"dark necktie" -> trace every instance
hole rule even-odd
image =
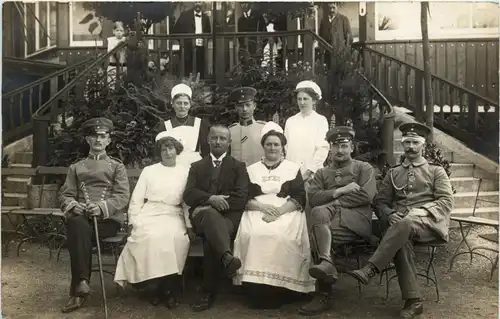
[[[196,17],[200,17],[201,19],[201,13],[199,14],[195,14]]]
[[[221,160],[214,160],[213,163],[214,163],[216,168],[220,167],[221,163]]]

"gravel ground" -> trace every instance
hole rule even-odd
[[[20,257],[16,257],[12,249],[10,256],[2,259],[2,318],[76,318],[103,318],[100,288],[97,273],[91,283],[93,294],[81,310],[67,315],[61,313],[60,308],[66,303],[69,283],[69,258],[67,252],[63,252],[59,264],[54,260],[48,261],[48,248],[34,244],[26,246]],[[422,279],[422,292],[425,299],[425,314],[420,318],[497,318],[498,310],[498,273],[495,272],[493,280],[489,280],[491,265],[487,259],[476,256],[471,264],[467,256],[458,257],[452,271],[448,271],[449,258],[458,244],[460,236],[456,230],[451,230],[451,244],[438,251],[435,263],[440,282],[441,302],[435,303],[436,294],[433,286],[426,286],[425,279]],[[181,319],[198,318],[302,318],[296,311],[304,301],[288,304],[277,310],[251,310],[247,308],[241,295],[226,293],[220,295],[214,308],[204,313],[192,313],[187,305],[194,297],[191,287],[181,300],[182,304],[178,309],[171,311],[162,306],[154,307],[136,297],[135,292],[128,289],[121,293],[116,290],[111,277],[105,274],[110,318],[177,318]],[[373,280],[359,295],[354,280],[347,276],[343,276],[336,286],[334,310],[314,318],[397,318],[399,309],[402,303],[397,280],[391,281],[389,299],[385,301],[385,286],[378,286],[378,280]],[[489,244],[481,239],[476,239],[478,233],[491,232],[491,228],[477,228],[470,235],[474,244]],[[427,260],[425,252],[416,254],[419,261]]]

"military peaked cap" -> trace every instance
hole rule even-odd
[[[257,93],[256,89],[255,89],[251,87],[242,87],[236,89],[231,92],[229,97],[228,100],[228,104],[236,104],[254,100]]]
[[[351,127],[343,126],[337,126],[327,132],[326,136],[326,140],[329,142],[338,143],[348,142],[353,140],[355,136],[355,132],[354,131]]]
[[[113,129],[113,122],[110,120],[106,118],[102,117],[96,117],[98,118],[93,118],[86,121],[83,125],[83,129],[88,132],[91,133],[110,133]]]
[[[430,135],[431,131],[431,129],[425,125],[419,123],[413,122],[415,123],[406,123],[399,125],[399,129],[404,137],[417,137],[417,136],[426,138]]]

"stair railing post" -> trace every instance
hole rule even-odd
[[[395,114],[388,114],[384,116],[382,127],[382,148],[385,154],[385,158],[382,159],[382,163],[388,162],[391,166],[396,164],[396,160],[394,156],[394,126]]]
[[[415,69],[415,89],[414,93],[415,99],[415,108],[414,112],[415,114],[415,118],[418,122],[422,122],[424,120],[423,115],[425,114],[424,111],[424,102],[423,95],[424,91],[423,80],[423,72],[419,70]]]
[[[48,131],[50,122],[48,116],[43,118],[33,120],[33,138],[32,142],[33,150],[32,167],[47,166],[48,161],[49,136]],[[35,179],[34,183],[39,183]]]

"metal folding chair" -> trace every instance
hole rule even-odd
[[[450,260],[450,265],[449,270],[451,271],[455,260],[459,255],[470,254],[470,261],[472,264],[473,255],[481,256],[487,259],[491,262],[492,266],[490,273],[490,281],[493,277],[493,274],[498,264],[498,246],[495,247],[481,246],[472,247],[467,238],[470,232],[474,226],[487,226],[495,228],[496,232],[492,234],[480,235],[478,236],[491,242],[498,243],[498,235],[499,221],[475,216],[476,210],[479,202],[496,203],[496,202],[491,201],[479,198],[480,189],[483,179],[479,179],[472,215],[466,217],[452,216],[450,219],[459,223],[460,232],[462,237],[461,241],[455,250]],[[491,251],[497,253],[496,258],[492,258],[477,251],[482,250]],[[466,251],[458,252],[464,243],[468,247]],[[464,229],[464,224],[470,225],[466,233]]]

